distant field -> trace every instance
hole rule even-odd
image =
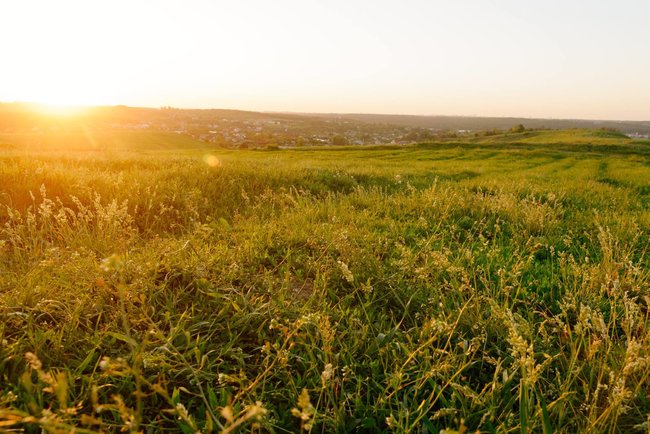
[[[151,132],[0,135],[0,429],[58,432],[199,432],[440,432],[647,432],[650,421],[650,144],[599,131],[572,130],[509,134],[418,145],[245,151],[216,149],[177,135]]]
[[[205,144],[183,135],[165,132],[105,130],[76,130],[71,131],[4,133],[0,132],[0,149],[24,150],[37,152],[50,151],[104,151],[145,150],[152,151],[204,148]]]

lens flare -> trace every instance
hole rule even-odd
[[[221,162],[216,156],[208,154],[209,155],[205,155],[203,159],[206,164],[211,167],[220,167],[222,163]]]

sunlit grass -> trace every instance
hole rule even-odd
[[[625,150],[488,144],[238,152],[187,147],[165,135],[127,135],[139,148],[106,149],[107,139],[97,153],[7,148],[0,159],[0,429],[115,431],[317,431],[437,432],[443,429],[488,432],[648,432],[650,263],[648,256],[650,156],[632,147]]]
[[[122,152],[126,151],[154,153],[164,151],[172,150],[176,152],[180,149],[189,149],[206,148],[205,144],[182,135],[164,132],[105,130],[92,130],[76,123],[73,127],[51,131],[41,131],[13,133],[0,133],[0,150],[12,151],[18,154],[26,152],[42,155],[47,152],[53,152],[57,155],[67,151],[86,151],[100,152],[102,157],[113,152]],[[80,157],[73,154],[72,157]]]

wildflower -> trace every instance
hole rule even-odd
[[[617,415],[624,414],[628,409],[628,407],[624,405],[626,401],[630,400],[633,396],[632,391],[627,388],[625,378],[624,376],[617,376],[610,370],[610,393],[608,397],[608,402],[610,406],[614,407]]]
[[[328,382],[329,382],[333,375],[333,364],[329,363],[325,365],[325,369],[323,371],[321,375],[322,387],[325,388]]]
[[[235,419],[233,410],[231,406],[226,406],[222,408],[220,412],[222,417],[224,417],[228,423],[233,423]]]
[[[33,353],[29,352],[28,352],[24,354],[27,361],[31,369],[35,371],[39,371],[42,370],[42,363],[38,357]]]
[[[348,283],[353,283],[354,279],[354,277],[350,270],[349,271],[348,265],[344,262],[339,260],[337,262],[343,275],[343,276]]]
[[[650,365],[650,357],[646,356],[646,357],[643,356],[644,350],[644,346],[633,337],[628,343],[626,351],[625,362],[623,370],[624,377],[642,370]]]
[[[99,368],[102,370],[106,370],[109,368],[110,364],[110,358],[108,357],[103,357],[99,364]]]
[[[578,334],[585,335],[590,331],[597,333],[603,341],[609,341],[609,333],[608,328],[604,321],[603,315],[598,310],[594,311],[588,306],[581,304],[579,311],[578,320],[575,327],[575,332]]]
[[[523,336],[520,333],[514,320],[515,319],[510,316],[508,326],[508,336],[507,340],[511,347],[511,354],[518,363],[522,370],[522,380],[527,384],[531,386],[535,384],[543,365],[535,365],[534,352],[532,343],[529,344]]]
[[[123,269],[125,263],[121,256],[116,254],[115,254],[103,259],[100,268],[106,272],[119,271]]]
[[[259,421],[263,416],[267,414],[267,409],[263,407],[262,401],[256,401],[255,404],[245,406],[245,411],[244,420],[254,419]]]
[[[642,423],[634,426],[633,428],[638,431],[646,431],[650,432],[650,414],[649,414],[645,422]]]
[[[307,430],[311,430],[313,423],[313,418],[315,414],[315,409],[310,401],[309,394],[308,390],[305,387],[302,391],[298,399],[297,404],[299,408],[293,408],[290,413],[301,420],[301,428]]]
[[[190,418],[189,413],[186,408],[182,403],[177,403],[175,407],[175,409],[179,419],[186,420]]]
[[[458,412],[458,410],[454,408],[442,408],[434,413],[430,418],[431,420],[435,420],[446,417],[452,416]]]

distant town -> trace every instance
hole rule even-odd
[[[121,130],[150,130],[174,133],[217,146],[234,149],[251,149],[272,147],[369,145],[384,144],[403,144],[495,134],[501,133],[519,125],[527,129],[562,128],[608,128],[620,131],[632,138],[643,139],[650,138],[650,122],[605,121],[433,116],[376,115],[368,114],[307,114],[252,112],[233,110],[212,109],[204,110],[167,107],[155,108],[138,108],[122,106],[86,108],[74,117],[48,112],[31,103],[0,104],[0,132],[8,133],[20,131],[40,132],[82,128]]]

